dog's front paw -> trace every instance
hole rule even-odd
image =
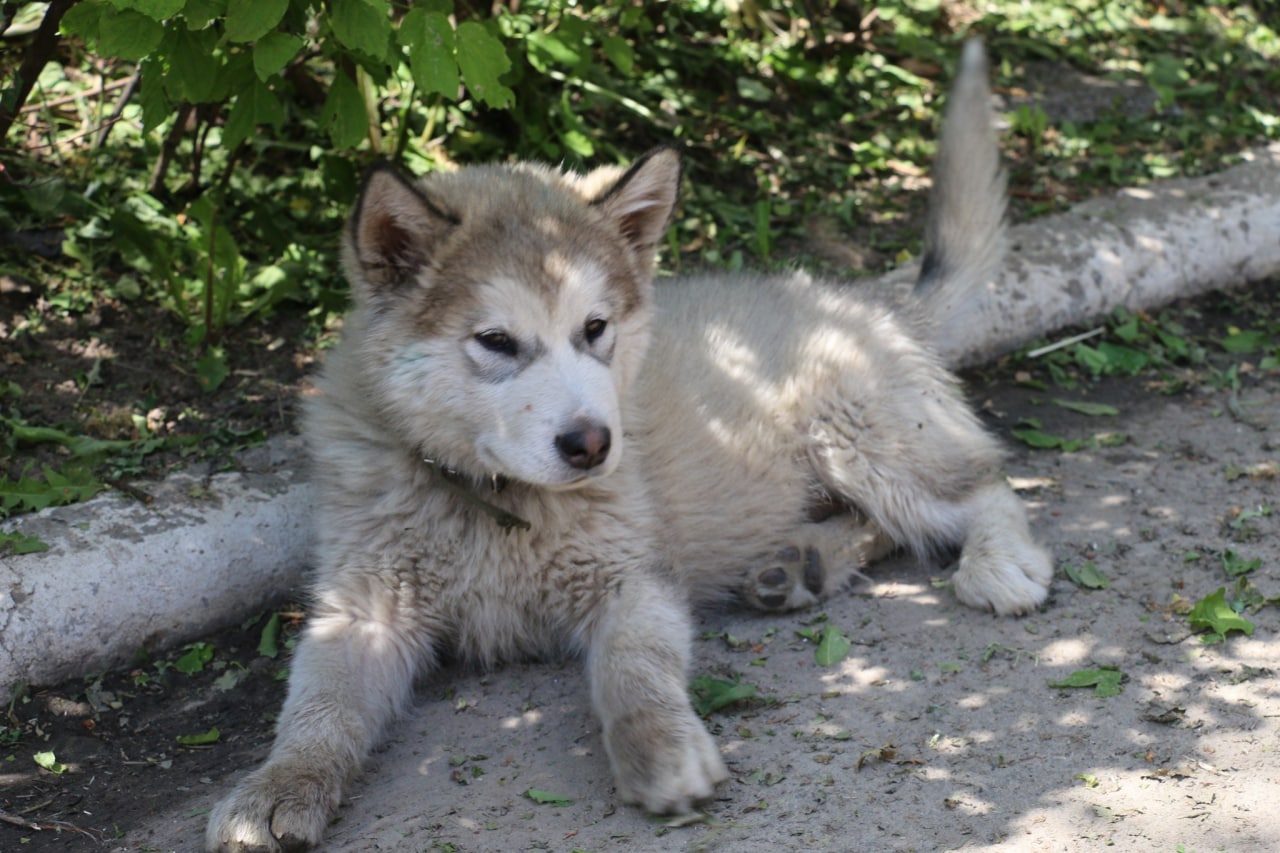
[[[245,778],[231,795],[218,804],[211,814],[206,834],[206,849],[212,853],[253,853],[283,851],[289,853],[306,850],[318,844],[331,816],[337,809],[340,797],[339,782],[329,774],[310,773],[282,764],[269,764]]]
[[[692,811],[696,803],[711,797],[717,784],[729,776],[713,739],[691,710],[674,714],[668,710],[645,709],[633,711],[616,720],[606,733],[606,744],[613,766],[618,794],[626,802],[635,803],[656,814],[683,814]]]

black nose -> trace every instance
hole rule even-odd
[[[588,425],[557,435],[554,441],[561,456],[572,467],[584,470],[591,469],[603,463],[608,456],[611,444],[610,428],[604,426]]]

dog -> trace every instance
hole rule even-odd
[[[626,169],[608,167],[582,175],[530,164],[471,167],[414,181],[388,165],[368,173],[346,232],[342,256],[354,303],[303,414],[318,497],[318,558],[309,618],[295,653],[287,696],[269,757],[211,813],[205,842],[209,851],[301,849],[319,843],[347,782],[393,718],[410,703],[413,683],[448,655],[480,666],[568,651],[583,658],[618,797],[654,813],[685,813],[712,794],[729,773],[686,693],[694,608],[740,600],[768,612],[804,607],[842,588],[867,562],[898,548],[931,560],[959,548],[953,588],[961,602],[1007,615],[1032,611],[1047,598],[1053,561],[1032,536],[1024,507],[1000,475],[1002,456],[930,345],[931,330],[975,300],[1002,256],[1005,197],[982,46],[966,45],[944,118],[921,273],[912,298],[900,306],[796,272],[779,275],[709,274],[653,285],[653,258],[677,200],[682,161],[674,148],[652,150]]]

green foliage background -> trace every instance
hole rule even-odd
[[[55,223],[68,231],[55,281],[159,300],[190,321],[192,345],[208,345],[241,319],[297,299],[328,315],[342,306],[333,256],[336,232],[366,162],[389,157],[420,173],[458,163],[527,156],[567,164],[624,160],[659,142],[680,141],[688,151],[691,181],[670,259],[718,264],[768,261],[782,240],[800,235],[818,210],[850,227],[911,213],[930,154],[939,95],[962,37],[982,34],[998,62],[997,82],[1013,88],[1027,62],[1053,61],[1109,78],[1136,80],[1156,92],[1157,110],[1133,116],[1119,110],[1087,125],[1049,125],[1043,112],[1026,106],[1013,113],[1013,156],[1036,155],[1015,174],[1015,189],[1049,210],[1095,188],[1217,168],[1243,145],[1277,135],[1277,38],[1268,24],[1273,4],[1046,0],[977,3],[900,0],[881,2],[644,2],[544,0],[484,3],[444,0],[78,0],[64,14],[58,54],[41,74],[27,112],[3,140],[10,182],[1,187],[0,229],[17,231]],[[108,87],[124,83],[131,95],[112,115]],[[41,108],[68,97],[76,109]],[[105,131],[91,144],[86,129]]]

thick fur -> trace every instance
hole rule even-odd
[[[1000,476],[1000,451],[962,401],[954,380],[927,346],[929,330],[981,287],[999,257],[1003,198],[981,48],[970,46],[949,106],[934,192],[926,264],[916,304],[897,309],[805,276],[707,276],[652,286],[651,259],[676,201],[680,159],[671,148],[652,152],[626,171],[609,168],[582,177],[536,166],[472,168],[415,182],[386,167],[370,174],[349,226],[344,258],[356,302],[304,418],[319,497],[319,555],[311,609],[271,754],[210,815],[208,850],[297,850],[318,843],[350,777],[412,692],[445,652],[482,665],[569,650],[583,657],[619,797],[656,813],[687,812],[729,774],[686,694],[693,606],[741,599],[764,609],[798,608],[838,589],[870,559],[901,546],[929,559],[959,547],[954,589],[962,602],[1008,615],[1032,610],[1046,597],[1052,563],[1030,535],[1024,509]]]

